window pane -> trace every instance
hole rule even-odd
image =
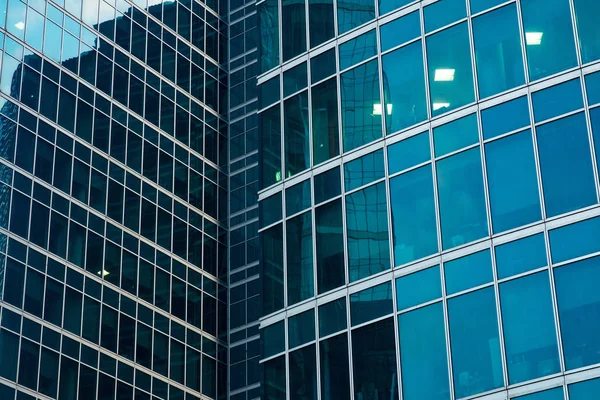
[[[317,399],[317,379],[316,362],[315,345],[310,345],[289,353],[290,373],[290,400]]]
[[[308,125],[308,93],[305,91],[289,99],[284,102],[284,122],[285,144],[285,165],[286,177],[292,176],[306,169],[310,166],[309,128]]]
[[[281,132],[280,107],[277,105],[259,114],[261,136],[262,140],[261,149],[262,176],[261,183],[262,188],[267,187],[282,180],[281,171]]]
[[[286,385],[286,367],[285,356],[281,356],[277,358],[263,363],[264,379],[264,396],[266,400],[286,400],[286,393],[285,389]]]
[[[390,268],[386,194],[385,183],[381,183],[365,188],[346,197],[348,256],[350,282],[381,272]]]
[[[583,108],[583,103],[580,80],[574,79],[558,85],[552,86],[546,89],[536,92],[532,94],[532,99],[535,121],[539,122],[574,110]]]
[[[495,248],[495,254],[498,279],[502,279],[514,275],[546,266],[548,265],[546,255],[544,235],[542,233],[531,236],[501,245]]]
[[[286,205],[286,215],[289,216],[297,213],[311,206],[311,183],[310,179],[305,181],[286,189],[286,195],[285,199]]]
[[[583,114],[579,114],[537,127],[537,137],[545,204],[547,216],[550,217],[593,204],[596,200],[596,195],[589,146],[586,122]]]
[[[337,87],[336,78],[332,78],[312,88],[312,120],[313,142],[313,164],[315,165],[334,157],[339,154],[339,135],[338,118]]]
[[[420,16],[418,10],[407,15],[392,21],[380,27],[381,45],[381,50],[385,51],[391,48],[406,42],[421,35],[420,24]],[[410,0],[381,0],[380,3],[380,13],[383,14],[383,9],[382,9],[387,1],[401,2],[410,2]]]
[[[263,273],[263,314],[266,315],[284,307],[283,270],[283,239],[282,224],[278,224],[262,233],[262,259]]]
[[[484,250],[455,260],[449,261],[444,263],[445,283],[447,294],[449,295],[493,281],[493,275],[490,252],[489,250]]]
[[[433,300],[442,296],[440,274],[439,266],[435,266],[430,268],[401,277],[396,280],[396,285],[397,309],[400,311],[407,308]]]
[[[347,334],[345,333],[320,342],[320,368],[321,380],[320,384],[321,390],[321,400],[327,400],[350,399],[349,368],[348,351]]]
[[[563,387],[558,388],[552,389],[523,396],[513,398],[516,400],[564,400]]]
[[[480,98],[484,98],[510,89],[525,83],[517,13],[515,3],[473,19],[473,31],[475,47],[475,55]],[[495,29],[490,29],[491,25]]]
[[[373,0],[347,0],[345,1],[341,1],[337,3],[338,27],[338,34],[340,35],[375,18],[375,5]]]
[[[480,238],[487,235],[488,231],[480,155],[479,148],[475,148],[441,160],[437,164],[437,180],[440,212],[443,248],[448,249]]]
[[[444,317],[442,303],[440,302],[398,316],[403,399],[407,400],[450,399],[450,395],[446,349],[446,340],[444,324]]]
[[[337,61],[335,51],[335,49],[331,49],[310,59],[311,81],[313,83],[318,82],[336,73],[337,66]]]
[[[429,136],[428,132],[424,132],[388,146],[388,164],[389,174],[392,174],[422,163],[431,159]]]
[[[452,364],[454,372],[454,388],[456,397],[464,397],[473,395],[503,386],[502,364],[501,360],[494,288],[490,287],[448,300],[448,312],[452,358]]]
[[[361,157],[355,160],[348,162],[344,166],[345,190],[349,191],[384,177],[384,168],[383,151],[381,149]]]
[[[315,319],[314,310],[311,310],[289,317],[288,322],[288,342],[289,348],[293,348],[311,341],[315,339]]]
[[[463,23],[437,33],[427,38],[428,69],[432,112],[433,116],[441,114],[474,101],[474,89],[467,23]]]
[[[364,290],[354,294],[350,295],[351,323],[354,326],[377,318],[393,312],[391,282],[387,282]]]
[[[341,194],[341,185],[340,168],[334,168],[320,174],[314,176],[315,204],[318,204],[337,196]]]
[[[283,47],[283,60],[284,62],[305,51],[306,51],[306,27],[305,2],[294,0],[282,0],[282,38],[286,39],[282,41]]]
[[[278,0],[267,0],[267,1],[258,6],[258,22],[260,33],[260,48],[261,72],[264,72],[276,66],[279,62],[279,33]]]
[[[261,223],[260,226],[262,227],[270,225],[282,219],[282,192],[279,192],[261,201],[260,205],[260,219]]]
[[[484,139],[489,139],[502,134],[530,125],[529,108],[527,98],[528,97],[524,96],[517,99],[483,110],[481,114],[483,133]]]
[[[319,307],[319,336],[323,337],[344,329],[347,327],[346,300],[345,297],[320,306]]]
[[[311,48],[316,46],[334,37],[334,8],[332,0],[323,1],[321,0],[309,0],[309,23],[310,45]]]
[[[547,271],[503,283],[499,287],[509,380],[509,384],[513,384],[555,373],[560,371],[560,367],[552,301]]]
[[[385,116],[387,135],[423,121],[427,119],[427,112],[422,47],[421,40],[396,50],[383,56],[382,65],[384,88],[384,106],[381,112],[385,109]]]
[[[597,289],[597,283],[600,278],[600,258],[597,257],[563,266],[554,270],[557,300],[566,370],[570,370],[600,362],[600,315],[600,294]]]
[[[412,2],[412,0],[379,0],[379,11],[380,15],[382,15],[390,11],[392,11]]]
[[[569,398],[571,400],[595,400],[597,393],[600,393],[600,379],[596,378],[598,379],[594,379],[573,384],[568,386]]]
[[[314,296],[313,254],[312,253],[312,213],[308,212],[287,221],[286,243],[288,243],[287,250],[287,271],[288,305],[292,305],[298,302]]]
[[[316,233],[317,280],[318,294],[323,293],[335,288],[341,286],[345,283],[344,260],[344,250],[342,220],[342,213],[341,200],[337,200],[315,209]]]
[[[470,0],[471,13],[474,14],[502,3],[505,1],[501,0]]]
[[[344,146],[344,151],[348,151],[378,139],[382,136],[381,115],[381,106],[379,86],[378,63],[376,59],[341,74],[341,95],[342,117],[342,127]]]
[[[433,130],[434,146],[435,156],[439,157],[470,145],[479,142],[479,134],[477,116],[475,113],[435,128]]]
[[[442,0],[424,8],[424,19],[426,34],[460,19],[466,17],[466,5],[464,0]]]
[[[280,320],[280,322],[270,325],[264,329],[261,333],[261,340],[263,348],[263,355],[265,358],[276,354],[285,350],[285,329],[284,322]]]
[[[493,232],[500,232],[533,222],[541,219],[541,213],[533,144],[531,132],[529,130],[489,143],[485,145],[488,185],[491,208]]]
[[[536,80],[578,65],[577,64],[569,2],[564,0],[527,0],[522,2],[521,8],[526,45],[530,80]],[[556,57],[556,54],[561,54],[561,57]]]
[[[600,3],[594,0],[574,0],[574,6],[579,38],[579,42],[583,64],[596,60],[600,58],[600,43],[597,38],[600,34],[600,27],[594,17],[600,13]]]
[[[432,172],[430,164],[396,177],[390,180],[390,195],[393,233],[392,238],[394,246],[394,265],[401,265],[408,262],[425,257],[438,251],[438,242]]]
[[[397,400],[398,396],[396,365],[395,338],[393,318],[389,318],[352,331],[352,346],[353,368],[355,398],[369,399],[375,391],[381,399]]]
[[[588,103],[590,106],[600,102],[600,72],[596,72],[585,76],[585,82],[587,93]]]
[[[377,51],[376,34],[375,29],[368,32],[346,42],[345,42],[339,46],[339,60],[340,70],[344,70],[369,58],[375,55]]]
[[[549,231],[549,239],[552,259],[554,263],[558,263],[581,256],[596,252],[600,250],[600,245],[596,239],[600,233],[600,218],[596,217],[558,228]]]

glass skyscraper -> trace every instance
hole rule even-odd
[[[452,400],[456,399],[589,400],[600,398],[600,180],[600,1],[588,0],[259,0],[260,70],[258,77],[260,149],[259,199],[262,295],[261,341],[264,400]]]

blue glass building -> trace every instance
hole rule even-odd
[[[600,2],[589,0],[266,0],[258,2],[260,39],[259,108],[260,152],[259,197],[262,297],[261,339],[264,400],[377,400],[453,400],[457,399],[588,400],[600,398],[600,219],[598,159],[600,155]]]

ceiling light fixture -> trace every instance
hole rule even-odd
[[[435,70],[435,74],[434,79],[437,82],[443,82],[454,81],[455,69],[440,68]]]
[[[525,33],[526,37],[526,44],[529,45],[540,45],[542,40],[543,32],[527,32]]]

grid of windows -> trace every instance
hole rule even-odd
[[[586,399],[597,393],[597,369],[598,301],[590,285],[598,271],[597,247],[592,238],[598,226],[598,153],[600,69],[597,39],[600,29],[589,22],[589,15],[600,12],[595,1],[543,0],[346,1],[328,4],[332,13],[311,14],[305,4],[266,0],[259,4],[262,73],[259,77],[260,188],[259,196],[263,310],[261,330],[265,399],[457,399],[491,394],[494,399]],[[323,20],[319,28],[332,27],[326,39],[320,42],[312,18]]]

